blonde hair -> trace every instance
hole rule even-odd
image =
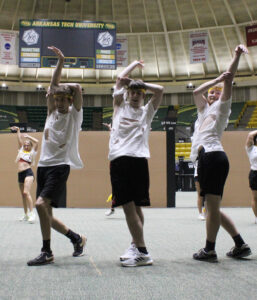
[[[215,85],[208,89],[208,93],[210,93],[210,91],[215,90],[219,90],[221,93],[223,89],[223,85],[224,84],[220,83],[216,85]]]

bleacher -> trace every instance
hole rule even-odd
[[[191,143],[178,142],[177,144],[176,142],[175,149],[175,159],[178,160],[179,160],[179,157],[183,157],[184,160],[190,160],[191,144]]]

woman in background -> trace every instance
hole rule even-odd
[[[38,140],[26,134],[22,135],[19,127],[14,126],[10,129],[17,132],[18,144],[18,154],[16,158],[16,161],[18,165],[18,182],[22,197],[24,210],[24,215],[18,220],[23,221],[27,221],[30,223],[35,223],[35,214],[33,211],[33,202],[30,191],[34,180],[34,174],[31,168],[34,164],[36,153],[37,155],[38,144]]]

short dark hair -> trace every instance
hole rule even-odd
[[[257,137],[257,133],[253,138],[254,145],[256,145]]]
[[[145,83],[141,80],[131,80],[128,86],[128,89],[143,89],[145,90],[146,88]]]

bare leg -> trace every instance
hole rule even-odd
[[[252,190],[252,204],[251,202],[252,206],[252,209],[255,216],[256,218],[257,216],[257,192],[256,190]]]
[[[207,233],[207,240],[211,242],[215,242],[216,240],[217,235],[221,222],[220,206],[221,198],[220,196],[210,194],[206,194],[208,195],[205,195],[205,199],[207,208],[206,229]]]
[[[239,233],[236,228],[233,222],[224,212],[220,211],[221,217],[221,226],[230,234],[232,238],[237,235],[239,234]]]
[[[138,215],[138,216],[140,219],[143,227],[144,223],[144,215],[141,207],[140,206],[136,206],[136,211]],[[136,244],[135,243],[135,242],[132,238],[132,243]]]
[[[24,185],[23,194],[26,200],[27,205],[29,208],[30,212],[34,211],[33,210],[33,202],[30,191],[31,191],[32,186],[34,178],[32,177],[34,176],[29,176],[25,178]]]
[[[40,197],[38,197],[38,199],[36,201],[36,207],[40,221],[40,224],[42,236],[43,240],[50,240],[51,236],[51,215],[49,215],[50,210],[49,207],[51,208],[49,203],[50,203],[48,199]]]
[[[200,195],[200,185],[198,181],[195,181],[195,184],[197,192],[197,203],[199,214],[203,213],[202,212],[203,201],[203,197],[201,196]]]
[[[128,227],[130,232],[132,236],[132,239],[135,243],[136,247],[145,247],[145,245],[143,233],[143,224],[137,212],[137,209],[134,202],[130,202],[122,206],[125,214]]]
[[[19,186],[23,202],[24,213],[27,214],[27,210],[28,210],[27,206],[27,202],[25,197],[23,193],[24,188],[24,184],[23,183],[19,183]]]

